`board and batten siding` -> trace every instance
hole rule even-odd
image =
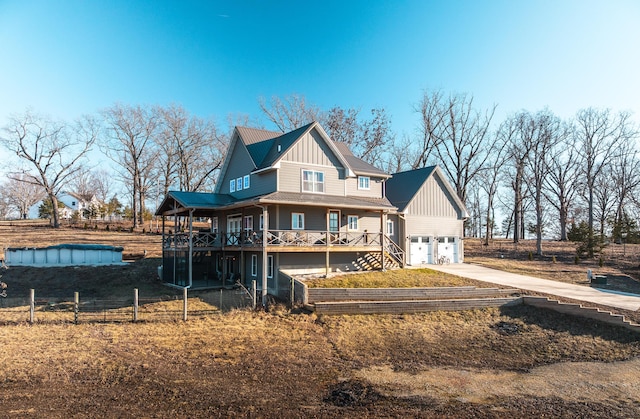
[[[282,159],[284,161],[312,164],[312,165],[342,167],[338,158],[316,130],[312,129],[296,142],[285,154]]]
[[[442,182],[434,176],[426,180],[425,184],[421,188],[407,207],[405,212],[414,215],[420,215],[434,217],[443,217],[455,219],[462,219],[461,209],[457,207],[453,199]]]
[[[302,170],[310,170],[319,171],[324,173],[325,190],[324,194],[333,195],[344,196],[345,188],[342,174],[343,170],[333,166],[319,166],[301,163],[291,162],[282,162],[278,175],[278,191],[302,193]]]
[[[225,194],[230,194],[229,184],[231,179],[236,179],[239,177],[243,177],[255,169],[251,158],[245,147],[241,147],[237,142],[228,161],[226,172],[224,174],[224,178],[219,180],[223,183],[220,186],[220,193]]]

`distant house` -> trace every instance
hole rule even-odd
[[[85,195],[72,192],[63,191],[58,196],[58,201],[63,203],[64,207],[59,209],[60,219],[70,219],[77,213],[79,219],[83,219],[96,218],[90,216],[90,213],[95,211],[102,205],[101,201],[97,199],[95,195]],[[40,201],[29,208],[29,218],[34,219],[39,218],[39,210],[44,201]]]
[[[289,275],[297,273],[317,273],[402,267],[407,263],[433,263],[436,255],[448,252],[449,248],[432,247],[431,254],[406,258],[407,250],[411,254],[413,240],[457,244],[451,260],[462,260],[462,224],[466,211],[460,202],[451,196],[451,188],[436,168],[391,175],[354,156],[345,144],[333,142],[317,121],[285,134],[257,129],[238,127],[234,130],[214,193],[169,191],[157,211],[163,221],[163,255],[162,278],[166,283],[179,287],[221,287],[233,285],[236,280],[248,286],[255,279],[263,293],[276,294],[289,286]],[[193,228],[193,220],[199,217],[210,219],[207,230]],[[430,216],[438,219],[420,226]],[[431,211],[421,205],[438,206]],[[397,194],[389,188],[398,188],[403,191]]]

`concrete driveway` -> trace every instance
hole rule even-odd
[[[501,271],[476,265],[463,263],[464,264],[434,265],[429,265],[428,268],[463,277],[525,290],[538,292],[611,307],[634,311],[640,309],[640,296],[630,294],[618,293],[608,290],[603,290],[585,286],[571,284]]]

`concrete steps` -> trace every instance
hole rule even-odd
[[[605,323],[624,327],[628,329],[640,333],[640,324],[635,323],[625,319],[623,315],[615,314],[609,311],[591,307],[585,307],[580,304],[565,303],[545,297],[525,296],[522,299],[524,304],[530,305],[535,307],[553,310],[557,312],[592,319]]]

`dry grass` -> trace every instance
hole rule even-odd
[[[424,268],[425,269],[394,270],[383,272],[377,271],[369,272],[353,273],[335,276],[330,278],[311,279],[304,282],[310,287],[325,288],[385,288],[414,287],[442,287],[465,286],[490,287],[491,285],[486,283],[456,276]]]
[[[194,418],[223,417],[523,417],[635,417],[640,408],[640,343],[637,336],[624,329],[524,306],[510,308],[400,315],[356,316],[320,316],[294,313],[277,306],[271,312],[231,311],[179,321],[128,323],[19,323],[0,326],[0,386],[2,417],[185,417]],[[173,291],[160,286],[154,274],[158,259],[145,259],[114,270],[45,270],[53,273],[13,268],[5,273],[12,291],[38,281],[62,297],[69,295],[69,283],[82,287],[81,295],[101,296],[110,291],[125,298],[134,286],[147,290],[140,295]],[[8,231],[0,227],[0,239],[31,246],[46,240],[55,245],[66,240],[125,245],[125,251],[134,255],[158,237],[126,233],[93,236],[94,231],[32,228]],[[364,286],[406,284],[413,286],[468,285],[451,278],[432,274],[429,270],[389,271],[382,277],[353,275],[348,281],[363,281]],[[188,301],[191,307],[216,312],[215,295],[202,294]],[[149,304],[148,309],[165,312],[181,309],[181,300]],[[534,267],[525,255],[507,254],[515,266]],[[472,242],[466,241],[469,258],[491,257],[487,253],[474,255]],[[569,269],[567,265],[541,260],[542,264]]]

